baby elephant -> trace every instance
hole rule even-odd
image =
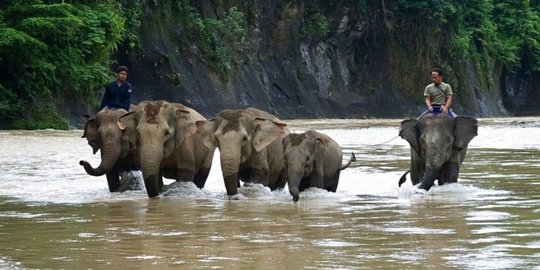
[[[342,166],[342,151],[340,146],[332,139],[328,136],[313,130],[309,130],[301,134],[290,134],[283,139],[285,155],[285,163],[287,170],[287,178],[289,190],[295,202],[299,200],[299,192],[311,187],[322,188],[332,192],[336,191],[339,181],[340,171],[348,167],[353,161],[357,161],[353,153],[348,163]]]

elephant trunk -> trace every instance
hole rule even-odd
[[[287,170],[287,176],[288,182],[289,192],[293,197],[293,201],[296,202],[299,200],[299,188],[301,180],[302,180],[304,171],[303,170],[303,164],[299,163],[288,163]]]
[[[440,169],[431,168],[428,168],[425,173],[423,178],[422,181],[418,187],[419,189],[423,189],[427,191],[433,186],[435,180],[438,177]]]
[[[161,178],[160,175],[160,169],[161,161],[163,156],[162,151],[159,151],[159,147],[145,147],[141,149],[141,169],[146,189],[149,197],[154,197],[159,194]]]
[[[101,162],[98,167],[94,168],[86,161],[82,160],[78,163],[84,167],[85,171],[90,175],[95,176],[101,176],[105,174],[111,170],[118,160],[120,156],[120,146],[113,143],[105,143],[101,148]]]
[[[142,154],[141,155],[141,170],[145,179],[149,176],[152,175],[158,175],[161,161],[161,159],[158,155]]]
[[[423,189],[427,191],[431,188],[435,180],[439,178],[439,175],[442,167],[448,158],[445,152],[439,148],[435,149],[433,147],[427,149],[426,154],[426,169],[424,175],[418,188]],[[433,145],[441,145],[438,142]]]
[[[240,167],[240,152],[232,149],[224,149],[220,152],[221,166],[223,175],[226,189],[228,195],[234,195],[238,193],[238,174]]]
[[[238,174],[231,174],[229,175],[224,175],[224,179],[225,185],[227,191],[227,195],[236,195],[238,192]]]

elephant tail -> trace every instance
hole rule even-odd
[[[399,180],[398,186],[400,187],[406,180],[406,175],[411,171],[409,170],[405,172]]]
[[[350,163],[357,161],[356,157],[355,156],[354,152],[351,152],[351,156],[348,162],[339,169],[342,170],[343,170],[347,168],[352,164]]]

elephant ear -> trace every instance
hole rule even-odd
[[[316,145],[315,154],[315,160],[318,162],[323,162],[324,160],[325,155],[326,147],[327,142],[325,138],[321,137],[315,137],[315,147]]]
[[[401,122],[399,136],[409,142],[410,145],[412,149],[418,153],[420,153],[420,146],[418,138],[419,137],[419,133],[417,128],[416,127],[417,120],[415,119],[409,119]]]
[[[132,128],[135,129],[136,127],[136,125],[135,112],[133,111],[125,114],[120,117],[119,118],[117,122],[118,127],[122,130],[124,130],[128,128]]]
[[[117,125],[120,130],[122,130],[122,139],[128,141],[131,149],[135,148],[137,144],[137,131],[136,133],[137,124],[136,111],[132,111],[127,113],[120,117],[117,121]]]
[[[282,142],[284,149],[284,150],[288,148],[291,143],[290,140],[290,135],[289,137],[290,133],[289,135],[285,136],[282,141]]]
[[[259,117],[256,117],[254,120],[256,126],[252,141],[254,148],[258,152],[270,144],[277,139],[286,136],[289,132],[286,127],[286,123],[280,122]]]
[[[82,137],[87,139],[88,143],[92,148],[94,155],[100,148],[100,146],[98,128],[95,118],[90,118],[85,122],[84,131]]]
[[[176,128],[175,137],[175,143],[178,145],[184,142],[188,138],[197,132],[197,127],[196,123],[191,114],[189,110],[183,109],[177,109],[176,112],[175,130]]]
[[[473,117],[463,116],[459,116],[455,118],[454,137],[454,141],[453,145],[454,149],[459,151],[465,149],[473,138],[478,135],[478,123],[477,119]]]
[[[203,141],[204,145],[208,147],[209,149],[213,149],[217,147],[217,143],[215,137],[216,127],[216,123],[215,119],[212,119],[208,120],[204,120],[196,121],[197,133],[201,134],[202,138],[203,136]]]

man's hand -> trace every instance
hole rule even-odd
[[[442,105],[441,108],[442,112],[448,114],[449,113],[448,108],[444,105]]]

